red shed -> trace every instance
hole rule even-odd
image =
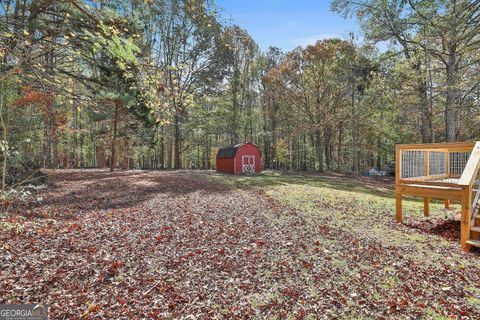
[[[252,174],[261,172],[261,154],[258,147],[250,143],[246,143],[244,144],[239,144],[232,146],[220,148],[217,154],[216,161],[216,167],[218,172],[222,172],[236,174]]]

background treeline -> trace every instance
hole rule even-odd
[[[364,32],[360,41],[354,38],[322,40],[313,45],[285,52],[273,47],[263,53],[247,31],[222,19],[220,8],[211,0],[102,0],[92,1],[70,0],[0,0],[0,118],[3,186],[19,181],[39,167],[58,168],[94,167],[159,169],[182,168],[213,169],[216,150],[222,146],[250,141],[260,146],[265,167],[289,170],[325,170],[359,173],[371,166],[380,167],[394,158],[394,145],[398,143],[435,142],[480,139],[480,1],[401,0],[333,0],[331,9],[339,14],[356,16]]]

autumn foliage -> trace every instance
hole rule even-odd
[[[16,99],[14,105],[19,106],[37,106],[43,108],[51,107],[54,102],[54,98],[52,93],[48,92],[44,92],[35,90],[31,85],[26,85],[21,88],[20,93],[20,98]]]

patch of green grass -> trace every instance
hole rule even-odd
[[[425,317],[426,319],[437,320],[451,320],[451,318],[446,317],[437,313],[436,311],[432,309],[428,309],[425,313]]]
[[[20,233],[23,232],[24,228],[25,227],[21,224],[17,223],[12,223],[4,221],[5,222],[0,222],[0,230],[10,232]]]
[[[470,292],[475,294],[479,294],[480,296],[480,288],[475,287],[471,286],[467,287],[466,290]]]
[[[374,301],[382,301],[383,299],[381,295],[377,292],[374,292],[371,296],[370,298]]]
[[[475,297],[468,297],[467,300],[469,304],[476,306],[480,306],[480,299],[479,299]]]
[[[421,234],[410,234],[409,236],[408,234],[408,239],[412,241],[420,242],[427,241],[427,237]]]
[[[255,176],[238,176],[222,174],[213,174],[208,178],[235,187],[252,187],[262,190],[269,196],[284,204],[297,209],[303,216],[304,221],[309,224],[323,224],[348,232],[355,233],[358,237],[365,238],[380,242],[387,246],[401,246],[409,248],[408,253],[411,258],[421,262],[426,267],[438,266],[438,261],[445,259],[441,253],[432,252],[431,244],[442,248],[454,247],[452,243],[439,236],[421,233],[415,229],[397,225],[395,221],[395,194],[393,186],[367,179],[365,184],[361,178],[349,177],[337,175],[293,175],[270,172],[266,172]],[[447,218],[452,215],[452,211],[444,210],[442,201],[432,201],[430,207],[430,217],[423,217],[423,199],[406,197],[403,201],[404,219],[413,221],[421,222]],[[292,218],[287,215],[268,215],[272,223],[281,224]],[[452,250],[451,257],[457,259],[466,265],[470,264],[462,255],[460,250]],[[458,210],[457,206],[452,207]]]
[[[387,276],[384,280],[383,284],[382,285],[388,289],[394,288],[398,282],[398,278],[395,276]]]
[[[353,182],[347,182],[344,177],[338,176],[320,175],[316,176],[300,175],[291,175],[274,172],[266,172],[252,176],[234,175],[217,173],[212,175],[213,179],[234,185],[243,186],[252,186],[264,188],[281,186],[282,185],[300,185],[318,188],[328,188],[343,191],[352,191],[357,193],[370,194],[380,196],[393,197],[391,191],[385,188],[379,188],[363,185]]]

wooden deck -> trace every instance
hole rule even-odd
[[[432,144],[396,145],[396,219],[400,224],[403,220],[402,199],[404,195],[424,198],[424,213],[426,217],[430,214],[429,205],[431,199],[439,199],[444,200],[445,207],[449,209],[450,201],[459,201],[462,206],[461,233],[461,246],[468,251],[472,245],[480,247],[480,216],[478,215],[480,195],[479,191],[480,187],[478,176],[480,165],[480,142],[466,142],[464,143],[450,143]]]

